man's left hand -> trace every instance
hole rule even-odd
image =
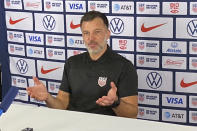
[[[107,96],[103,96],[96,101],[97,104],[101,106],[109,106],[113,104],[115,100],[116,102],[118,99],[118,97],[116,93],[117,93],[117,88],[114,82],[111,82],[110,84],[111,88],[108,92]]]

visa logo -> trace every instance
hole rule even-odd
[[[81,4],[70,4],[69,2],[70,8],[71,9],[83,9],[83,5]]]
[[[29,39],[30,41],[41,42],[41,40],[40,36],[29,36]]]
[[[183,99],[181,98],[177,98],[165,97],[167,98],[167,102],[171,104],[183,104]]]

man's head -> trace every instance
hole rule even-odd
[[[85,14],[82,18],[80,23],[83,39],[87,48],[89,53],[90,53],[90,56],[100,56],[104,53],[107,48],[107,40],[108,40],[110,36],[110,32],[108,28],[108,20],[106,16],[104,14],[97,11],[92,11],[85,13]]]
[[[90,11],[86,13],[85,13],[83,17],[82,16],[80,23],[80,25],[81,27],[83,22],[91,21],[96,18],[101,18],[103,22],[106,26],[108,29],[109,23],[107,17],[106,18],[105,14],[102,13],[97,11]]]

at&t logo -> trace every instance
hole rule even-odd
[[[43,20],[43,25],[46,30],[50,31],[54,29],[56,24],[56,22],[54,18],[55,17],[53,17],[49,15],[48,15],[44,17]]]
[[[161,86],[162,82],[162,78],[160,74],[156,72],[152,72],[148,74],[146,80],[147,83],[150,88],[155,89],[159,88]]]
[[[170,118],[171,116],[170,112],[165,112],[165,116],[166,118]]]
[[[71,37],[69,40],[69,44],[72,45],[74,45],[75,42],[74,41]]]
[[[28,65],[26,61],[22,59],[21,59],[17,61],[16,66],[16,67],[21,74],[23,74],[27,73],[28,69]]]
[[[114,10],[117,11],[121,10],[120,9],[120,5],[119,4],[115,4],[114,6]]]

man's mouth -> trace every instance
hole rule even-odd
[[[95,48],[97,45],[97,43],[93,42],[91,43],[90,43],[87,45],[91,48]]]

